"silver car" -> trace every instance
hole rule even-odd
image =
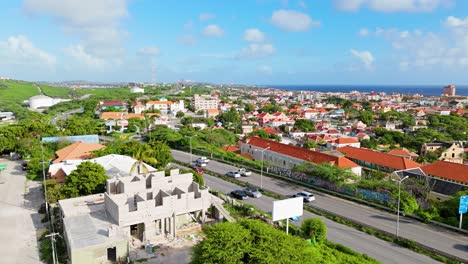
[[[255,198],[259,198],[263,195],[262,194],[257,188],[253,187],[249,187],[251,186],[247,187],[244,190],[247,194],[248,195]]]
[[[240,178],[241,176],[239,172],[237,171],[229,171],[231,172],[227,172],[226,175],[226,176],[236,178]]]

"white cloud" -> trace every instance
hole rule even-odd
[[[186,35],[180,36],[178,40],[182,45],[191,46],[195,44],[196,44],[196,39],[191,35],[190,34]]]
[[[244,58],[260,58],[270,56],[274,54],[276,50],[273,45],[268,43],[262,44],[253,43],[248,46],[248,47],[241,50],[237,57]]]
[[[352,55],[359,59],[362,64],[364,65],[365,69],[370,70],[373,68],[373,64],[375,60],[375,59],[371,52],[369,51],[359,51],[352,49],[350,51]]]
[[[71,52],[76,55],[83,52],[94,58],[104,59],[109,58],[114,58],[123,54],[123,47],[121,42],[127,33],[120,29],[120,20],[128,15],[127,4],[128,0],[69,0],[65,1],[61,0],[24,0],[24,8],[27,13],[33,15],[51,15],[61,25],[64,33],[76,35],[80,38],[80,43],[69,49],[77,52]]]
[[[452,5],[453,1],[451,0],[334,0],[337,8],[344,11],[356,11],[365,6],[366,7],[372,10],[380,12],[429,12],[434,10],[442,6],[445,7]]]
[[[160,49],[158,47],[154,46],[149,46],[141,48],[138,52],[141,55],[150,56],[154,56],[159,55],[160,51]]]
[[[359,34],[360,36],[365,37],[369,35],[369,30],[366,28],[362,28],[361,30],[360,28]]]
[[[272,74],[272,67],[270,66],[264,65],[260,65],[262,66],[258,66],[256,70],[258,73],[267,74]]]
[[[213,24],[212,24],[205,27],[202,32],[205,36],[209,37],[213,37],[218,38],[223,36],[224,34],[224,32],[222,28],[217,25]]]
[[[273,12],[270,20],[272,24],[281,29],[285,31],[292,32],[302,32],[307,31],[313,26],[319,26],[321,22],[313,21],[311,17],[307,14],[302,12],[291,10],[278,10]]]
[[[211,13],[201,13],[199,16],[199,20],[203,22],[204,21],[205,21],[215,18],[215,15]]]
[[[245,30],[244,35],[244,40],[248,42],[255,42],[259,43],[264,42],[265,38],[265,36],[263,32],[258,29],[254,28],[249,29]]]
[[[11,65],[33,65],[31,64],[42,66],[54,67],[57,61],[56,57],[36,47],[27,37],[22,35],[16,36],[11,36],[5,41],[0,41],[0,64]]]
[[[90,68],[94,69],[98,69],[102,70],[107,64],[106,61],[98,57],[96,57],[91,54],[87,53],[83,46],[79,45],[71,46],[65,49],[65,53],[70,56],[74,58],[79,62],[85,65]]]
[[[456,17],[450,16],[446,19],[445,24],[448,27],[461,27],[468,26],[468,17],[466,17],[463,19],[458,18]]]
[[[448,68],[454,70],[464,68],[468,68],[468,18],[463,19],[455,17],[449,17],[443,22],[446,27],[447,31],[438,33],[430,32],[424,32],[416,30],[383,29],[379,28],[374,32],[375,36],[380,37],[388,41],[396,52],[396,58],[401,70],[406,70],[410,68],[428,69],[439,68]]]

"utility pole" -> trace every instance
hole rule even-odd
[[[56,241],[55,236],[60,236],[60,234],[58,233],[51,233],[51,234],[44,236],[47,237],[51,237],[52,250],[53,262],[55,264],[57,263],[56,246]]]

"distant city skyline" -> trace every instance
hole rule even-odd
[[[456,0],[332,0],[328,1],[284,0],[219,1],[209,0],[198,1],[126,0],[99,1],[89,0],[15,0],[0,2],[0,23],[4,25],[0,31],[0,76],[33,81],[55,81],[82,80],[106,82],[152,82],[154,64],[156,82],[172,82],[182,79],[215,83],[299,85],[303,84],[332,85],[348,84],[353,85],[463,85],[468,83],[468,1]]]

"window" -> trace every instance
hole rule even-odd
[[[115,262],[117,260],[116,251],[116,247],[111,247],[113,248],[107,248],[107,260],[112,261],[110,262]]]
[[[452,153],[452,158],[456,157],[455,156],[455,153]]]

